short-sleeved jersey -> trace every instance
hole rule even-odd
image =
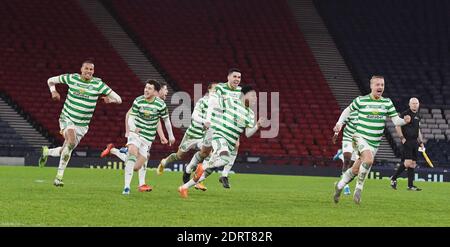
[[[210,97],[214,97],[218,99],[220,111],[215,111],[212,113],[216,113],[220,114],[221,110],[223,110],[225,106],[225,102],[238,101],[240,101],[241,92],[241,88],[239,85],[236,89],[232,89],[232,88],[228,86],[228,83],[218,83],[215,88],[215,92],[211,93]]]
[[[346,121],[345,124],[346,125],[343,131],[343,141],[351,142],[354,134],[356,130],[356,128],[358,113],[357,111],[354,111],[350,113],[350,115]]]
[[[59,81],[63,84],[68,85],[68,93],[60,117],[70,119],[76,126],[88,126],[94,113],[98,97],[103,94],[108,95],[113,91],[99,78],[94,77],[88,81],[83,80],[78,72],[73,74],[64,74],[59,76]]]
[[[155,139],[157,128],[158,120],[161,118],[165,118],[169,117],[168,109],[164,101],[156,96],[152,101],[147,101],[143,95],[138,97],[134,100],[130,114],[135,117],[135,127],[141,129],[138,135],[146,140],[151,142]]]
[[[228,100],[239,101],[241,97],[241,88],[242,87],[238,86],[234,89],[233,89],[227,85],[229,84],[225,82],[224,82],[217,84],[217,86],[215,88],[215,92],[211,93],[211,97],[218,97],[220,103],[220,101]]]
[[[251,108],[247,107],[240,101],[229,101],[225,100],[225,106],[222,114],[214,115],[212,119],[212,124],[211,126],[214,130],[213,139],[224,138],[227,142],[229,146],[230,150],[234,150],[235,145],[240,135],[244,130],[246,128],[251,128],[255,126],[255,117],[254,113]]]
[[[191,124],[187,130],[186,131],[187,135],[195,139],[200,139],[204,137],[206,131],[203,127],[203,124],[194,120],[195,119],[191,118]],[[198,114],[198,116],[204,119],[206,118],[206,114],[208,106],[207,107],[209,97],[210,96],[206,95],[205,96],[199,99],[196,104],[193,111]]]
[[[373,99],[370,95],[360,96],[354,99],[350,107],[351,111],[358,111],[358,119],[356,127],[356,133],[366,140],[369,145],[377,149],[381,141],[385,126],[385,121],[387,116],[392,117],[399,116],[391,100],[388,98],[381,97],[380,99]]]
[[[405,125],[401,126],[402,133],[405,138],[409,141],[413,140],[417,140],[419,132],[419,130],[420,122],[421,118],[418,112],[414,112],[410,109],[408,109],[400,114],[400,117],[405,117],[403,116],[409,115],[411,118],[411,122]]]

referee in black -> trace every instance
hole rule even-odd
[[[422,135],[419,128],[420,117],[418,113],[419,105],[419,99],[412,97],[409,102],[409,109],[401,113],[399,117],[403,117],[408,114],[411,118],[411,122],[403,126],[396,126],[396,130],[401,140],[402,146],[402,159],[404,163],[400,165],[395,174],[391,178],[391,187],[396,190],[397,188],[397,179],[400,174],[407,168],[408,183],[408,190],[417,191],[421,191],[421,189],[413,185],[414,177],[414,172],[418,155],[418,148],[420,145],[423,149],[424,147]]]

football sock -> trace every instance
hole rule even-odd
[[[352,173],[352,169],[351,166],[348,170],[343,173],[342,177],[338,183],[337,187],[339,188],[337,189],[343,189],[345,185],[346,185],[351,182],[356,175]]]
[[[222,172],[222,176],[224,177],[228,177],[229,171],[231,170],[232,166],[232,164],[227,164],[229,165],[225,165]]]
[[[392,177],[391,179],[394,180],[396,180],[401,173],[407,168],[405,166],[402,162],[398,168],[396,172]]]
[[[181,186],[184,188],[187,189],[195,185],[197,183],[192,179],[190,180],[185,184]]]
[[[146,164],[143,164],[141,168],[140,168],[138,172],[139,182],[139,186],[141,186],[147,183],[145,183],[146,172],[147,168],[146,170]]]
[[[359,169],[359,173],[358,173],[356,185],[355,189],[363,190],[364,183],[367,176],[370,171],[371,167],[372,166],[367,165],[366,163],[362,163]]]
[[[200,155],[200,151],[197,151],[194,155],[190,162],[189,163],[186,168],[186,173],[190,174],[193,170],[195,166],[196,167],[198,163],[202,162],[203,160]]]
[[[61,153],[62,147],[55,147],[57,148],[48,149],[48,156],[56,157],[60,157],[61,155]]]
[[[113,147],[110,151],[110,153],[116,156],[121,160],[124,162],[126,161],[127,157],[128,156],[124,153],[122,153],[118,150],[120,149],[114,148]]]
[[[63,147],[61,155],[57,173],[57,177],[58,179],[62,179],[64,174],[64,171],[71,157],[71,154],[75,146],[74,144],[68,144]]]
[[[180,159],[177,154],[178,153],[173,153],[169,155],[166,159],[164,163],[160,163],[164,166],[166,166],[166,164],[170,164],[170,163],[175,161],[180,160]]]
[[[125,188],[130,188],[131,181],[133,176],[133,169],[137,159],[135,155],[129,154],[126,161],[125,166]]]
[[[414,176],[414,168],[410,168],[412,167],[408,168],[407,172],[408,178],[408,187],[412,187],[413,186]]]

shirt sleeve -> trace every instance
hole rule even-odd
[[[112,92],[112,89],[102,81],[100,86],[99,91],[101,94],[108,95]]]
[[[59,76],[59,79],[60,83],[64,84],[68,84],[68,83],[70,80],[70,74],[63,74]]]
[[[134,100],[133,104],[132,105],[131,112],[130,110],[130,115],[137,116],[139,114],[139,110],[137,100]]]
[[[248,117],[246,121],[246,128],[253,128],[256,124],[255,119],[255,115],[254,113],[250,108],[249,111]]]
[[[164,105],[159,109],[159,116],[164,119],[169,117],[169,112],[166,104],[162,104]]]
[[[355,98],[352,102],[350,106],[350,110],[352,111],[356,111],[360,109],[360,98],[358,97],[356,98]]]
[[[398,116],[398,114],[391,100],[389,100],[388,109],[388,113],[387,111],[388,116],[392,118],[393,117]]]

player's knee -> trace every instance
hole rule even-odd
[[[409,168],[409,167],[413,168],[413,161],[411,160],[405,160],[404,163],[405,167]]]
[[[140,170],[142,166],[142,164],[139,164],[137,162],[133,168],[134,171],[136,172]]]
[[[359,167],[355,166],[353,166],[352,169],[352,173],[355,175],[359,173]]]
[[[138,151],[137,147],[133,145],[129,145],[128,148],[128,150],[129,154],[137,157],[138,155]]]
[[[209,154],[211,150],[212,149],[202,149],[199,154],[201,158],[206,158]]]
[[[373,166],[372,165],[374,161],[373,159],[367,159],[367,161],[366,159],[364,163],[369,166]]]
[[[363,163],[367,165],[372,166],[372,165],[374,161],[373,156],[370,154],[366,155],[365,155],[362,160],[362,164]]]

